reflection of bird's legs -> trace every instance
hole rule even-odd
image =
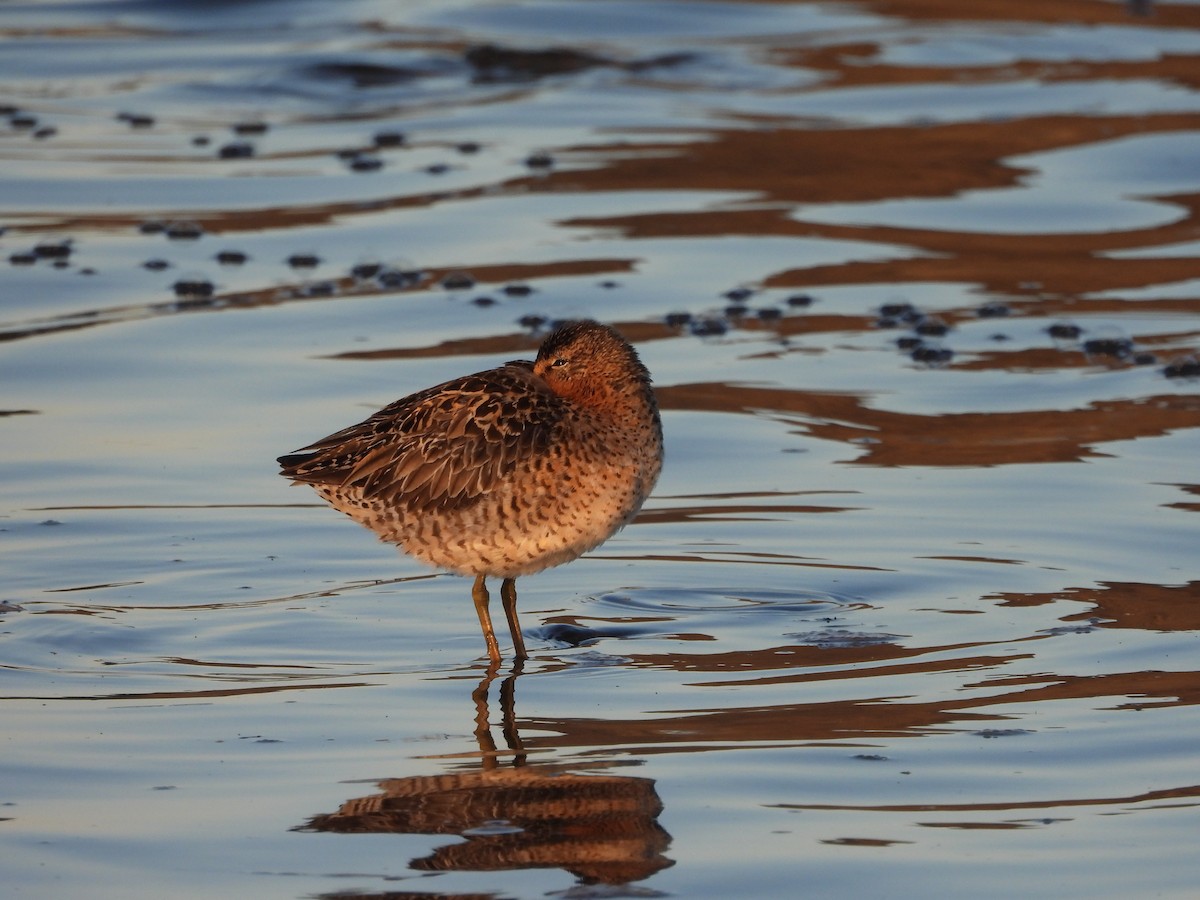
[[[514,578],[506,578],[502,581],[501,590],[501,595],[503,607],[508,623],[514,646],[514,654],[517,660],[522,660],[528,658],[518,620],[516,605],[517,597]]]
[[[501,683],[500,694],[502,721],[502,731],[508,748],[514,752],[513,766],[518,767],[525,765],[527,756],[523,743],[517,730],[515,711],[515,686],[516,680],[523,672],[523,661],[519,659],[514,663],[512,673]]]
[[[472,692],[475,711],[475,733],[484,772],[497,769],[500,753],[491,732],[488,698],[490,687],[498,675],[500,663],[493,661],[488,663],[483,677]],[[515,712],[515,681],[523,670],[523,663],[519,660],[514,663],[512,673],[502,682],[500,687],[501,727],[508,750],[513,752],[513,766],[517,768],[526,764],[527,753],[517,730]]]
[[[480,750],[482,766],[485,771],[497,768],[497,747],[491,734],[488,716],[488,695],[489,687],[499,671],[499,662],[493,661],[488,664],[485,676],[472,693],[476,713],[475,718],[475,734]]]
[[[489,658],[494,662],[499,662],[501,658],[496,640],[488,607],[490,598],[485,583],[484,575],[477,575],[472,590],[472,596],[484,635]],[[508,609],[506,599],[505,604],[506,614]],[[508,585],[510,581],[506,579],[504,584]],[[505,592],[502,586],[502,597]],[[510,616],[510,627],[512,621]]]

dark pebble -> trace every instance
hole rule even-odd
[[[990,302],[978,308],[977,312],[977,316],[981,318],[996,318],[1009,316],[1011,311],[1007,305],[999,302]]]
[[[155,123],[154,117],[150,115],[144,114],[125,112],[117,113],[116,119],[124,122],[133,128],[147,128],[152,127]]]
[[[296,253],[288,257],[286,261],[291,268],[298,269],[312,269],[318,267],[322,261],[316,254],[310,253]]]
[[[1084,352],[1090,354],[1110,356],[1122,359],[1132,354],[1134,344],[1127,338],[1097,338],[1085,341],[1083,345]]]
[[[925,336],[943,336],[948,333],[950,329],[948,325],[941,320],[934,317],[920,320],[914,328],[917,334]]]
[[[171,264],[166,260],[158,258],[145,261],[142,265],[142,267],[150,271],[162,271],[170,268]]]
[[[1133,356],[1132,361],[1134,365],[1143,366],[1156,364],[1158,360],[1156,355],[1151,352],[1139,352]]]
[[[1200,376],[1200,362],[1190,355],[1173,359],[1163,370],[1163,374],[1169,378],[1194,378]]]
[[[724,314],[731,318],[738,318],[743,316],[747,313],[748,308],[745,304],[739,303],[734,303],[724,307]]]
[[[223,145],[218,151],[218,157],[222,159],[241,159],[250,158],[255,155],[255,150],[254,145],[248,142],[237,141]]]
[[[701,337],[712,337],[724,335],[727,331],[727,326],[725,322],[720,319],[714,318],[706,318],[693,321],[691,324],[691,334]]]
[[[473,304],[480,307],[489,307],[495,305],[496,301],[495,299],[489,296],[477,296],[472,301]]]
[[[34,139],[41,140],[46,139],[55,135],[58,133],[58,129],[53,126],[47,126],[34,130],[31,135]]]
[[[880,319],[894,319],[904,321],[915,321],[921,319],[922,315],[912,304],[905,302],[894,302],[881,305],[879,312]]]
[[[460,153],[466,155],[474,154],[479,152],[481,148],[481,144],[471,141],[466,142],[462,142],[456,145],[456,150]]]
[[[377,278],[380,285],[387,288],[398,289],[412,287],[420,283],[423,277],[423,272],[412,270],[399,270],[390,268],[381,270]]]
[[[350,273],[353,278],[360,280],[368,280],[374,278],[379,275],[382,269],[382,264],[375,262],[365,262],[354,265],[351,269]]]
[[[164,226],[163,231],[169,239],[176,240],[196,240],[202,237],[204,233],[203,229],[199,224],[191,222],[174,222]]]
[[[233,250],[223,250],[215,254],[215,259],[219,264],[231,266],[242,265],[247,262],[249,258],[247,254],[241,251]]]
[[[912,350],[923,345],[923,340],[919,337],[909,335],[901,337],[895,340],[897,347],[903,350]]]
[[[337,286],[334,282],[326,280],[312,283],[305,286],[301,292],[303,296],[314,297],[326,297],[331,296],[337,293]]]
[[[352,171],[362,173],[378,171],[383,168],[383,160],[376,156],[364,154],[359,154],[349,161],[348,166]]]
[[[158,234],[164,232],[166,227],[163,222],[155,221],[147,221],[141,223],[138,227],[139,232],[143,234]]]
[[[953,356],[953,351],[947,348],[922,345],[916,348],[911,352],[910,356],[914,361],[928,365],[939,365],[949,362]]]
[[[233,124],[232,129],[233,133],[244,136],[251,135],[261,135],[266,133],[269,127],[267,123],[259,121],[250,121]]]
[[[404,146],[407,140],[405,135],[401,132],[395,131],[379,131],[373,137],[373,142],[376,147],[389,148]]]
[[[38,121],[37,117],[31,114],[17,112],[9,117],[9,124],[14,128],[23,130],[36,128]]]
[[[814,303],[814,299],[811,295],[805,294],[790,295],[786,300],[787,305],[793,307],[809,307]]]
[[[722,294],[722,298],[738,303],[742,302],[753,296],[754,290],[743,287],[728,290]]]
[[[675,328],[680,328],[686,326],[691,322],[692,318],[691,314],[687,312],[674,312],[666,314],[665,321],[668,326]]]
[[[606,280],[599,283],[599,287],[606,289],[614,289],[620,286],[619,282],[611,280]]]
[[[527,314],[522,316],[517,320],[519,325],[532,330],[536,330],[544,326],[547,321],[546,317],[535,314]]]
[[[513,297],[526,297],[534,293],[534,289],[530,286],[525,284],[509,284],[500,289],[506,296]]]
[[[201,278],[178,279],[174,284],[173,289],[176,296],[182,298],[208,298],[213,296],[215,288],[212,282]]]
[[[554,166],[554,159],[550,154],[543,152],[537,152],[532,154],[525,159],[525,164],[528,168],[535,169],[548,169]]]
[[[445,275],[441,280],[440,285],[443,289],[452,291],[459,290],[467,290],[473,287],[476,283],[474,278],[465,272],[452,272]]]
[[[1057,339],[1070,340],[1074,340],[1079,338],[1083,331],[1081,327],[1072,323],[1064,322],[1060,322],[1049,326],[1046,330],[1050,336]]]
[[[210,138],[205,135],[197,135],[192,138],[191,142],[193,146],[200,147],[207,147],[211,142]]]
[[[783,316],[779,309],[771,307],[756,309],[756,314],[759,320],[764,321],[778,321]]]
[[[450,170],[450,166],[443,163],[427,165],[424,170],[427,174],[434,175],[439,175],[444,174]]]
[[[9,259],[10,264],[18,266],[27,265],[33,265],[37,259],[36,255],[30,251],[19,251],[10,254]]]
[[[49,259],[64,260],[70,256],[72,249],[70,241],[48,241],[46,242],[40,242],[34,249],[35,256],[42,259]]]

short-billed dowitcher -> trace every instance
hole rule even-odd
[[[501,659],[488,610],[487,576],[502,577],[501,595],[517,658],[527,657],[517,617],[515,578],[570,561],[602,543],[635,516],[657,480],[662,464],[662,430],[649,374],[633,347],[613,329],[590,320],[560,326],[547,337],[533,362],[521,360],[449,381],[393,402],[365,420],[279,459],[284,476],[312,486],[326,501],[423,562],[458,574],[475,576],[472,594],[491,660]]]

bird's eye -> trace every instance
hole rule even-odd
[[[557,358],[552,362],[552,367],[562,367],[568,364],[568,360],[564,358]]]

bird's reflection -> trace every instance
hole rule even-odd
[[[663,855],[671,838],[656,820],[663,808],[652,779],[608,774],[582,774],[554,764],[530,765],[516,727],[514,708],[515,683],[521,672],[520,664],[500,683],[501,730],[507,749],[498,750],[489,718],[488,693],[500,667],[493,662],[472,694],[481,763],[479,770],[381,780],[378,785],[382,792],[346,801],[336,812],[316,816],[297,830],[348,833],[451,834],[467,839],[436,848],[431,855],[410,861],[409,866],[416,871],[477,871],[557,867],[567,870],[586,884],[627,884],[645,879],[674,863]]]

